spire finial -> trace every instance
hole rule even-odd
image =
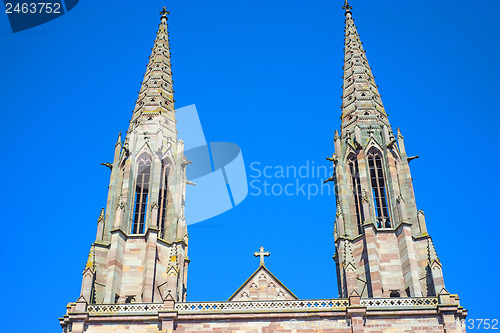
[[[93,244],[90,249],[88,256],[87,263],[86,261],[85,269],[88,268],[92,269],[92,271],[95,271],[95,245]]]
[[[102,208],[100,212],[99,219],[98,217],[98,222],[103,221],[104,221],[105,217],[104,214],[104,208]]]
[[[345,0],[344,2],[344,6],[342,6],[342,9],[346,10],[345,11],[346,16],[348,14],[346,13],[351,13],[351,10],[352,8],[349,3],[348,0]]]
[[[166,7],[163,7],[162,11],[159,12],[159,14],[165,17],[166,17],[166,15],[170,14],[170,12],[166,10]]]
[[[121,131],[120,133],[119,131],[117,140],[116,145],[120,145],[121,147]]]

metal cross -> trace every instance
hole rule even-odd
[[[255,252],[254,255],[255,257],[259,257],[260,255],[260,264],[261,266],[265,266],[264,261],[264,257],[270,256],[270,252],[264,252],[264,248],[261,246],[259,250],[259,252]]]
[[[159,14],[163,15],[168,14],[170,14],[169,11],[166,10],[166,7],[163,7],[163,9]]]
[[[349,5],[349,4],[347,0],[345,0],[344,6],[341,8],[346,10],[346,12],[351,11],[349,10],[353,8]]]

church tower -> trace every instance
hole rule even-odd
[[[364,298],[414,297],[433,296],[446,292],[442,272],[442,267],[431,238],[427,232],[424,212],[417,209],[409,166],[410,161],[419,156],[407,156],[401,132],[393,133],[376,84],[352,16],[351,7],[345,0],[345,27],[341,132],[336,131],[334,139],[335,153],[329,160],[333,161],[335,170],[334,177],[337,209],[334,235],[335,239],[336,254],[334,258],[336,262],[340,297],[348,297],[354,293]]]
[[[113,164],[103,163],[111,169],[111,173],[106,210],[102,210],[98,219],[96,239],[91,248],[87,264],[83,274],[81,297],[90,304],[137,303],[162,303],[167,297],[176,301],[185,301],[186,289],[188,235],[184,215],[184,201],[186,181],[185,169],[188,162],[183,154],[183,141],[177,138],[173,93],[167,17],[168,12],[163,8],[158,31],[127,134],[122,144],[120,135],[115,147]]]
[[[329,158],[333,163],[337,211],[334,235],[339,289],[339,299],[300,299],[277,278],[265,264],[264,258],[271,254],[262,247],[253,255],[260,258],[259,266],[226,301],[186,302],[187,255],[188,239],[184,210],[187,160],[184,156],[184,142],[177,137],[166,10],[161,11],[161,21],[127,134],[123,142],[120,135],[116,143],[113,163],[102,163],[112,169],[106,209],[102,209],[97,222],[97,234],[84,269],[80,297],[67,305],[65,315],[59,319],[63,333],[188,332],[282,332],[308,332],[319,329],[328,333],[341,332],[464,332],[467,312],[460,304],[458,296],[447,292],[444,285],[441,264],[427,230],[423,213],[416,208],[409,163],[414,157],[407,156],[401,132],[393,133],[353,20],[350,6],[346,1],[344,7],[346,20],[341,132],[335,131],[335,153]],[[312,277],[303,279],[308,284],[315,283]]]

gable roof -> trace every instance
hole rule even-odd
[[[281,300],[294,300],[298,298],[277,278],[263,265],[262,265],[232,294],[227,301],[234,301]]]

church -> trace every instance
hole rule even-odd
[[[335,130],[333,151],[328,159],[333,165],[334,171],[330,181],[335,190],[336,216],[333,238],[339,295],[338,299],[300,299],[290,290],[266,267],[265,258],[270,254],[262,247],[253,254],[261,261],[256,269],[225,302],[188,302],[186,295],[189,262],[188,249],[189,240],[185,214],[186,172],[190,162],[184,155],[184,144],[177,131],[174,102],[167,11],[163,8],[154,45],[128,130],[124,138],[119,135],[115,145],[107,202],[98,219],[95,241],[91,245],[81,284],[80,297],[67,305],[66,314],[59,320],[64,333],[104,332],[339,332],[465,332],[462,322],[468,313],[460,304],[458,295],[452,294],[446,289],[442,266],[431,237],[427,232],[425,215],[416,205],[409,165],[417,156],[408,156],[401,130],[393,132],[353,19],[352,8],[346,0],[343,8],[345,15],[343,83],[340,131]]]

